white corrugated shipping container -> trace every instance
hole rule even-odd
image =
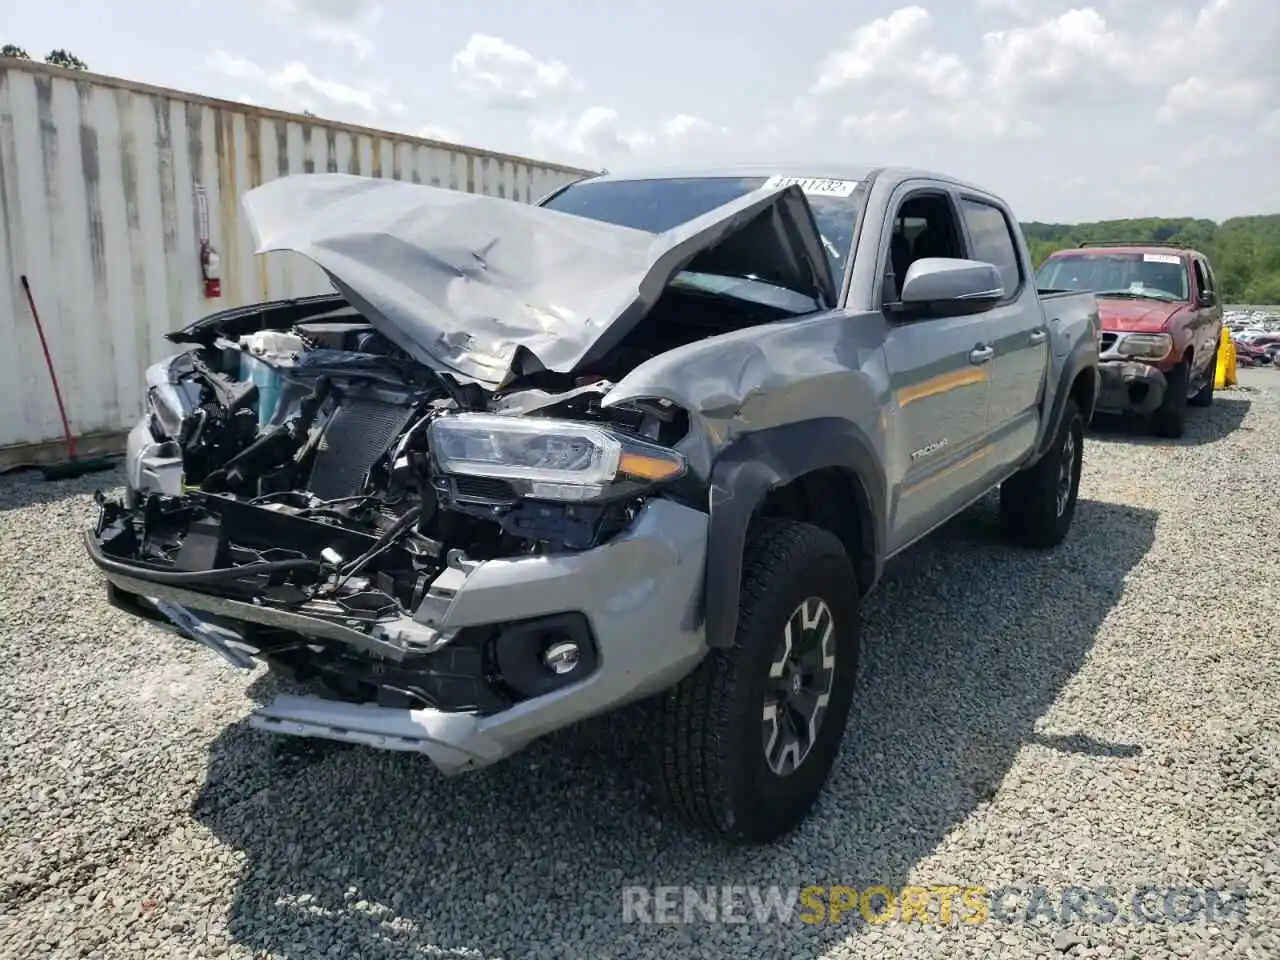
[[[332,171],[404,180],[530,202],[587,171],[224,101],[26,61],[0,60],[0,425],[0,469],[61,457],[61,425],[34,324],[19,279],[27,275],[59,377],[69,420],[86,451],[116,448],[142,409],[144,370],[175,348],[162,335],[215,310],[271,299],[331,291],[320,270],[294,253],[255,257],[239,200],[247,190],[283,175]],[[221,297],[206,299],[199,256],[203,220],[208,239],[221,258]]]

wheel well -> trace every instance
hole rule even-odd
[[[840,539],[855,568],[861,590],[866,591],[874,581],[876,549],[875,529],[868,496],[862,482],[853,471],[836,466],[812,471],[770,491],[756,512],[756,516],[807,522],[828,530]]]
[[[1086,425],[1091,419],[1097,396],[1097,372],[1092,369],[1087,369],[1080,372],[1072,383],[1070,394],[1084,418]]]

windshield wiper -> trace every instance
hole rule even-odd
[[[1140,299],[1153,299],[1168,302],[1174,302],[1174,298],[1167,295],[1145,292],[1129,290],[1110,290],[1108,291],[1096,291],[1094,296],[1099,297],[1117,298]]]

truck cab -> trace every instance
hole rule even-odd
[[[1215,274],[1207,255],[1181,245],[1150,242],[1090,243],[1051,254],[1038,271],[1038,284],[1044,288],[1092,291],[1097,297],[1101,319],[1099,412],[1150,415],[1153,432],[1158,436],[1175,439],[1184,433],[1188,406],[1209,406],[1212,402],[1223,313]]]

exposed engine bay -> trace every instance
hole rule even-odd
[[[617,381],[644,361],[686,343],[790,315],[774,307],[672,287],[630,333],[572,374],[550,373],[529,355],[497,392],[454,380],[409,358],[341,297],[322,297],[225,312],[169,337],[192,348],[149,374],[146,428],[150,435],[143,490],[121,502],[99,497],[100,517],[88,547],[98,565],[114,575],[113,603],[157,622],[180,623],[183,608],[149,599],[148,584],[204,598],[200,623],[181,631],[210,644],[209,631],[223,631],[225,657],[239,649],[298,679],[322,679],[329,694],[357,703],[487,712],[554,688],[559,676],[547,667],[548,650],[560,643],[575,666],[589,668],[593,649],[585,619],[573,614],[450,634],[436,627],[450,600],[449,573],[485,560],[591,549],[625,531],[646,499],[660,495],[705,510],[706,493],[675,448],[689,428],[686,413],[668,401],[639,401],[604,409],[599,402]]]

